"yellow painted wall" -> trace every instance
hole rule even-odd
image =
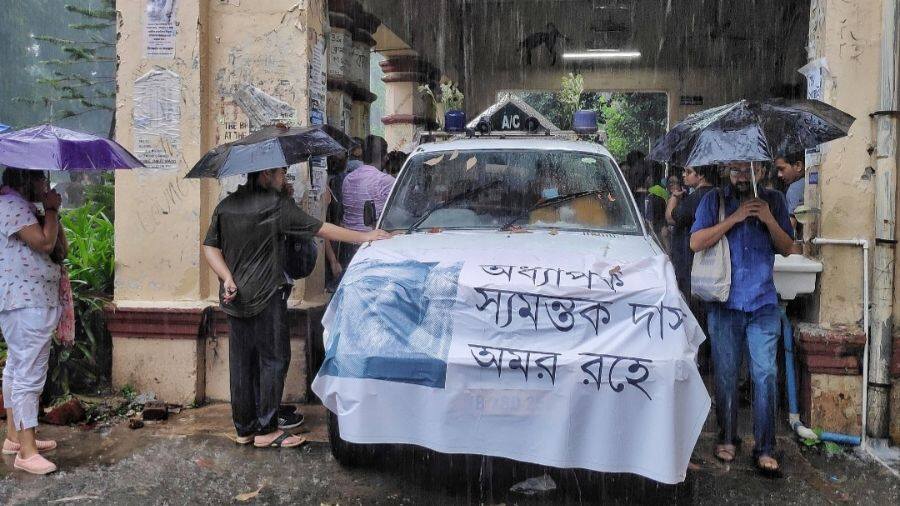
[[[116,139],[127,148],[134,150],[133,116],[135,80],[161,65],[181,76],[180,145],[176,154],[180,159],[178,169],[171,171],[136,170],[117,172],[116,177],[116,278],[115,301],[199,301],[205,296],[199,258],[200,235],[205,226],[201,222],[201,184],[194,180],[184,180],[183,176],[206,149],[202,134],[206,127],[203,123],[201,60],[202,33],[201,28],[205,2],[179,2],[176,17],[180,28],[176,37],[176,58],[171,60],[145,59],[143,52],[144,1],[118,2],[120,26],[117,47],[119,62],[117,77]]]
[[[115,304],[120,308],[198,308],[217,303],[218,282],[202,258],[201,247],[211,214],[223,193],[215,180],[185,180],[184,176],[206,151],[220,143],[235,140],[249,131],[247,114],[235,104],[235,91],[247,84],[292,106],[298,124],[309,124],[309,65],[312,48],[327,24],[324,0],[259,0],[239,2],[212,0],[179,0],[174,16],[177,30],[174,59],[145,57],[144,2],[135,0],[117,3],[119,13],[117,121],[116,140],[135,152],[135,81],[149,72],[162,70],[176,73],[180,81],[177,124],[178,144],[170,150],[177,160],[176,169],[123,171],[116,174],[116,271]],[[118,386],[130,384],[139,390],[151,390],[167,401],[188,403],[205,397],[208,379],[218,382],[209,389],[218,396],[227,385],[227,372],[213,366],[207,371],[207,344],[194,339],[168,340],[118,337],[113,342],[113,383]],[[323,283],[321,269],[305,283],[298,283],[292,305],[299,305],[299,298],[322,301]],[[307,372],[298,349],[291,371],[289,394],[294,399],[305,393],[305,383],[297,379]]]
[[[873,127],[869,114],[878,108],[878,82],[880,74],[882,19],[882,0],[847,2],[836,0],[818,0],[812,3],[810,57],[825,57],[831,75],[824,82],[824,101],[852,115],[856,118],[847,138],[827,144],[819,180],[821,203],[820,235],[829,238],[863,238],[872,241],[874,232],[874,179],[867,169],[875,164],[868,150],[874,144]],[[825,268],[819,279],[819,322],[825,326],[837,323],[858,323],[862,314],[862,290],[861,253],[858,248],[842,246],[823,246],[819,252]]]
[[[212,212],[220,197],[219,183],[211,180],[186,180],[182,178],[204,152],[220,143],[233,140],[249,131],[248,119],[233,99],[236,88],[247,83],[291,105],[300,124],[309,124],[308,62],[312,44],[327,24],[322,0],[259,0],[252,2],[224,2],[204,0],[178,2],[176,13],[178,24],[177,45],[174,59],[146,59],[143,54],[143,2],[120,2],[119,59],[116,139],[129,149],[135,149],[132,125],[134,80],[155,68],[164,68],[179,74],[181,81],[180,138],[178,170],[140,170],[116,174],[116,303],[124,306],[155,301],[161,307],[192,301],[201,306],[215,301],[218,283],[201,258],[200,248]],[[321,272],[309,280],[310,297],[322,293]],[[304,294],[304,284],[299,282],[295,297]]]

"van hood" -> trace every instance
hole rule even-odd
[[[609,263],[630,263],[663,253],[655,242],[646,236],[590,232],[563,232],[538,230],[516,233],[497,231],[444,231],[437,233],[424,232],[398,235],[390,239],[366,244],[359,251],[366,251],[365,258],[372,252],[379,256],[393,257],[398,260],[409,259],[426,262],[449,261],[477,254],[486,263],[497,262],[508,256],[509,252],[514,252],[518,258],[539,265],[549,260],[576,267],[589,258],[591,263],[599,259]]]

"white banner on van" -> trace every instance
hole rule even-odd
[[[563,468],[575,467],[607,472],[633,472],[664,483],[683,482],[691,454],[711,405],[695,363],[696,351],[704,336],[677,289],[672,266],[664,255],[629,263],[614,263],[603,257],[572,256],[579,264],[521,251],[492,252],[476,257],[457,250],[429,251],[428,258],[416,259],[416,251],[371,247],[359,251],[326,313],[326,360],[312,388],[330,410],[338,414],[342,438],[355,443],[401,443],[421,445],[441,452],[489,455]]]

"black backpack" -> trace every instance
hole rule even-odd
[[[304,238],[288,235],[283,240],[284,249],[283,258],[283,265],[285,273],[291,278],[295,280],[304,278],[309,276],[314,269],[317,261],[318,250],[313,238]]]

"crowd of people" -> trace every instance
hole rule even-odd
[[[303,415],[280,403],[291,356],[286,303],[292,287],[285,251],[274,243],[285,238],[323,238],[333,288],[361,243],[388,238],[390,234],[367,225],[363,216],[367,201],[372,201],[378,218],[406,154],[387,151],[386,141],[373,135],[364,140],[356,138],[346,158],[329,158],[329,182],[325,198],[328,208],[326,223],[302,211],[292,197],[293,188],[285,181],[286,167],[247,174],[247,181],[216,206],[203,245],[203,255],[220,280],[220,299],[230,327],[229,358],[232,413],[239,443],[263,447],[293,447],[303,444],[304,438],[283,431],[302,424]],[[68,244],[58,218],[62,195],[51,188],[45,171],[5,168],[0,189],[0,271],[0,326],[9,351],[3,374],[3,395],[7,417],[7,431],[2,453],[15,454],[15,468],[34,474],[48,474],[58,468],[41,454],[57,447],[56,441],[36,439],[39,399],[47,377],[52,336],[74,336],[70,288],[62,264]]]
[[[713,369],[716,415],[720,433],[714,456],[725,462],[734,461],[740,440],[737,433],[738,394],[745,349],[753,393],[752,402],[754,442],[753,455],[758,469],[765,474],[779,474],[779,464],[774,456],[777,369],[776,362],[781,319],[773,275],[774,254],[788,255],[795,252],[794,238],[800,233],[794,211],[803,203],[804,183],[804,153],[797,153],[777,158],[774,163],[730,163],[719,166],[685,167],[665,177],[663,165],[648,161],[641,152],[630,152],[623,164],[623,170],[643,217],[670,255],[679,288],[709,337],[699,355],[700,370]],[[727,237],[731,266],[731,287],[727,300],[720,302],[703,302],[691,296],[691,276],[694,254],[717,245],[722,237]]]
[[[780,311],[773,281],[774,254],[791,254],[799,225],[793,214],[803,201],[803,154],[787,155],[770,164],[731,163],[720,166],[686,167],[667,175],[663,167],[633,151],[623,163],[623,170],[641,213],[671,257],[678,285],[710,339],[700,367],[713,367],[719,439],[714,455],[722,461],[732,462],[738,449],[737,419],[739,377],[745,349],[749,354],[749,374],[753,388],[754,456],[760,471],[777,473],[779,464],[774,457],[777,341],[780,331]],[[293,281],[285,274],[283,251],[272,243],[284,237],[323,237],[327,287],[334,290],[360,243],[389,238],[389,233],[372,228],[366,208],[374,208],[376,218],[381,214],[406,153],[389,151],[383,138],[354,139],[346,157],[329,159],[326,222],[306,214],[291,198],[292,189],[285,181],[285,167],[248,174],[247,182],[219,203],[214,212],[203,245],[204,257],[221,281],[220,298],[230,326],[229,353],[231,404],[238,442],[259,447],[291,447],[304,443],[303,438],[283,431],[302,423],[302,415],[280,405],[290,358],[286,305]],[[61,291],[66,286],[59,266],[65,256],[66,240],[58,219],[61,195],[51,190],[44,172],[6,169],[0,191],[0,259],[3,265],[26,265],[26,270],[0,270],[0,321],[10,354],[2,375],[8,428],[2,451],[16,454],[15,467],[42,475],[57,468],[40,454],[57,444],[35,438],[38,399],[46,379],[50,341],[61,320]],[[727,236],[731,263],[731,290],[726,302],[702,303],[691,298],[691,271],[694,255],[714,245]]]

